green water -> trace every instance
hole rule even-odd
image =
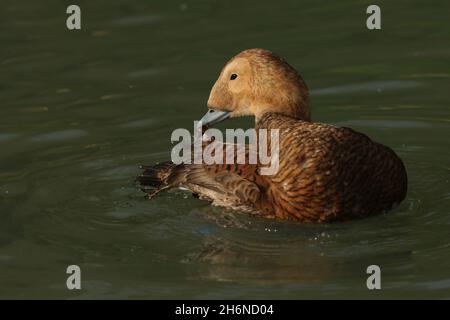
[[[368,31],[365,26],[367,1],[192,1],[80,1],[82,12],[82,31],[68,31],[65,25],[67,1],[2,1],[0,16],[0,298],[444,298],[450,298],[450,26],[448,1],[378,1],[382,11],[382,31]],[[164,194],[149,202],[133,183],[138,166],[170,158],[170,133],[176,128],[189,128],[205,113],[208,93],[224,62],[239,51],[256,46],[278,52],[300,71],[312,92],[311,100],[313,120],[349,126],[391,147],[404,159],[410,179],[407,199],[393,213],[353,222],[328,225],[304,225],[299,223],[267,221],[213,207],[180,191]],[[382,267],[382,291],[369,291],[366,287],[366,267],[374,263]],[[66,289],[66,267],[72,263],[82,267],[82,291]],[[252,119],[227,121],[226,127],[251,126]]]

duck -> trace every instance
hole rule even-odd
[[[176,163],[168,161],[152,165],[141,166],[143,171],[136,179],[141,189],[151,198],[161,191],[176,188],[187,189],[199,198],[208,200],[214,205],[250,213],[264,218],[292,220],[308,223],[324,223],[362,218],[389,211],[397,206],[405,199],[407,191],[407,174],[404,164],[397,154],[389,147],[374,141],[364,134],[347,127],[311,121],[308,87],[298,72],[281,57],[268,50],[256,48],[242,51],[233,57],[226,63],[211,90],[207,103],[208,110],[201,122],[205,128],[234,117],[251,116],[255,118],[255,129],[279,130],[278,169],[273,175],[261,175],[261,164],[239,163],[232,164]],[[246,148],[246,156],[250,150]]]

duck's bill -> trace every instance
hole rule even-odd
[[[205,126],[209,127],[213,125],[221,122],[225,120],[230,117],[230,112],[222,111],[218,111],[211,109],[209,109],[207,113],[202,117],[198,124],[199,127],[205,127]]]

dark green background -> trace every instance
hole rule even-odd
[[[448,1],[376,1],[382,11],[382,31],[368,31],[365,25],[367,7],[373,1],[79,1],[82,11],[82,31],[66,30],[66,6],[77,2],[67,1],[1,1],[0,18],[0,298],[416,298],[450,298],[450,141],[450,26]],[[148,202],[133,184],[138,165],[169,159],[171,131],[179,127],[189,128],[205,113],[208,93],[223,64],[238,51],[254,47],[268,48],[286,58],[302,74],[312,92],[311,100],[313,120],[349,126],[391,147],[405,160],[410,180],[407,199],[392,213],[359,221],[329,225],[306,225],[262,220],[212,207],[181,192],[168,193]],[[82,270],[82,291],[67,291],[65,268],[70,264],[79,264]],[[366,266],[373,264],[382,266],[382,291],[366,290]],[[252,126],[252,118],[226,122],[227,127]]]

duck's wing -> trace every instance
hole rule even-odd
[[[221,170],[221,166],[213,166],[191,165],[185,167],[183,174],[184,178],[180,185],[186,188],[197,194],[200,198],[212,200],[213,204],[232,208],[245,207],[252,208],[260,196],[260,191],[257,185],[236,173],[233,173],[227,170]]]
[[[249,209],[254,208],[260,197],[260,189],[257,184],[259,177],[257,169],[257,165],[248,164],[247,160],[245,164],[226,164],[209,165],[203,164],[175,164],[170,161],[150,166],[142,166],[143,173],[136,178],[139,183],[142,190],[148,194],[150,198],[164,190],[177,187],[186,188],[203,199],[210,199],[213,204],[232,208]],[[246,147],[246,156],[248,156],[248,147]]]

